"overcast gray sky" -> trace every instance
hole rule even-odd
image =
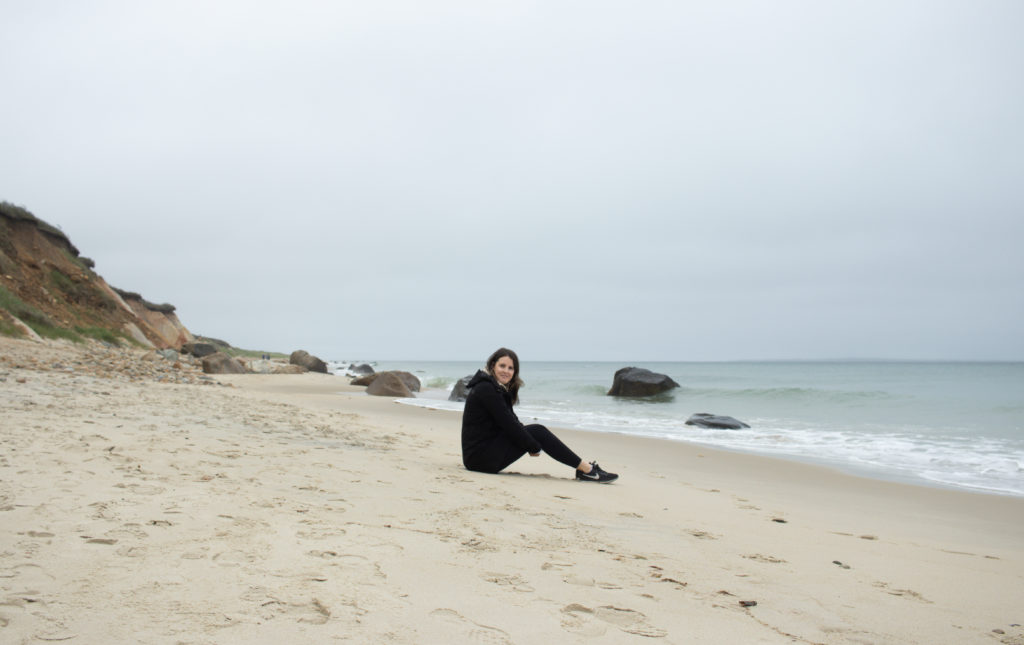
[[[308,350],[326,359],[479,359],[505,344],[526,360],[703,360],[813,358],[1024,359],[1024,1],[1008,1],[748,2],[449,2],[253,2],[46,2],[5,0],[0,7],[0,196],[61,227],[107,281],[157,302],[171,302],[189,330],[255,349]]]

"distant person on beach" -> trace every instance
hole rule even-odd
[[[466,399],[462,423],[462,443],[463,463],[468,470],[489,473],[498,473],[527,453],[535,457],[545,452],[554,459],[574,469],[576,480],[609,483],[617,479],[619,475],[603,471],[596,462],[585,462],[544,426],[539,424],[523,425],[512,410],[518,399],[518,392],[523,383],[519,376],[520,366],[516,352],[501,347],[488,358],[485,370],[479,370],[467,385],[470,389]]]

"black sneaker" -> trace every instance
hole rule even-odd
[[[610,483],[618,479],[617,474],[607,472],[601,469],[596,462],[591,462],[592,469],[590,473],[585,473],[580,470],[576,469],[576,478],[577,480],[601,483]]]

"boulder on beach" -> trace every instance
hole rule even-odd
[[[656,395],[678,387],[678,383],[666,375],[653,372],[644,368],[630,367],[620,368],[615,374],[612,387],[608,392],[608,396],[633,397],[642,397]]]
[[[460,402],[465,401],[468,395],[469,391],[468,385],[474,375],[469,375],[458,380],[454,385],[448,399],[450,401],[458,401]]]
[[[202,358],[213,354],[219,351],[213,344],[197,342],[188,342],[183,344],[180,351],[184,354],[189,354],[198,358]]]
[[[350,385],[359,386],[369,386],[379,375],[379,373],[371,373],[354,378],[350,383]]]
[[[209,374],[242,374],[247,372],[246,368],[239,361],[228,355],[222,352],[217,352],[202,358],[202,368],[204,373]]]
[[[414,397],[412,393],[398,374],[394,372],[384,372],[379,374],[367,388],[365,393],[376,396],[386,396],[406,398]]]
[[[353,363],[348,367],[348,371],[353,374],[362,376],[374,374],[375,370],[368,364],[361,364],[357,366]]]
[[[695,413],[686,421],[686,425],[715,429],[736,429],[749,428],[750,426],[743,422],[729,416],[719,415],[715,415],[707,413]]]
[[[393,371],[392,373],[396,374],[403,382],[410,391],[411,392],[419,392],[421,389],[421,383],[418,377],[406,371]]]
[[[322,373],[328,373],[327,365],[324,361],[317,357],[310,354],[304,350],[296,350],[290,356],[289,363],[295,365],[300,365],[310,371]]]
[[[357,377],[350,382],[351,385],[368,387],[384,374],[391,374],[397,376],[403,383],[410,392],[419,392],[421,389],[421,382],[416,376],[408,372],[402,371],[388,371],[386,372],[377,372]]]
[[[247,363],[243,361],[249,371],[258,374],[295,374],[304,373],[308,371],[305,367],[298,365],[285,364],[277,361],[266,359],[251,359]]]

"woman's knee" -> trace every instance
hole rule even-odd
[[[524,426],[524,428],[534,439],[539,441],[543,438],[554,437],[553,433],[545,426],[538,424],[532,424]]]

